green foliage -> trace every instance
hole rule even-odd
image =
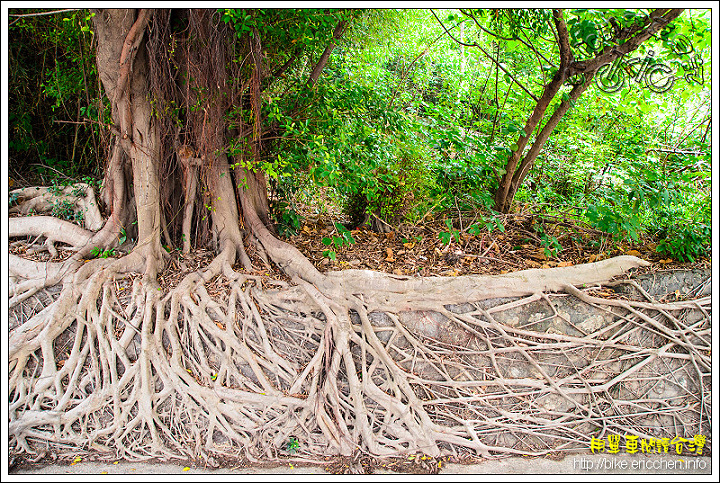
[[[547,258],[556,257],[562,250],[562,246],[556,237],[546,233],[544,225],[541,223],[534,223],[533,228],[540,236],[540,242],[544,253]]]
[[[341,223],[335,222],[334,224],[337,235],[323,237],[322,240],[323,245],[333,248],[323,251],[323,256],[327,257],[334,261],[336,258],[336,250],[344,246],[349,246],[355,244],[355,240],[350,230],[344,227]]]
[[[452,221],[446,218],[445,223],[446,227],[447,225],[448,231],[446,232],[439,232],[438,236],[441,241],[444,245],[449,245],[453,239],[458,243],[460,242],[460,233],[458,229],[453,228]]]
[[[711,241],[711,230],[709,226],[697,223],[691,224],[675,224],[671,226],[665,234],[665,238],[662,239],[657,246],[658,252],[684,262],[693,262],[698,258],[706,253]]]
[[[287,452],[291,454],[295,454],[298,450],[300,446],[299,440],[295,437],[290,437],[287,442],[285,448]]]
[[[543,233],[541,236],[541,244],[543,248],[544,253],[546,257],[556,257],[561,250],[562,252],[562,247],[556,237]]]
[[[291,236],[296,234],[301,227],[302,217],[286,202],[281,201],[274,204],[275,208],[273,210],[273,217],[278,227],[279,235],[286,236]]]
[[[94,257],[99,258],[108,258],[113,257],[117,254],[116,253],[114,248],[110,248],[103,250],[102,251],[99,247],[95,247],[91,250],[90,254]]]
[[[598,230],[611,234],[617,241],[626,236],[636,241],[638,240],[638,233],[640,226],[640,221],[637,213],[628,212],[625,206],[606,206],[590,204],[585,214],[591,225]]]
[[[68,221],[80,222],[84,219],[84,215],[83,211],[77,211],[74,203],[69,200],[57,200],[53,202],[53,206],[51,211],[51,215]]]
[[[8,31],[9,61],[8,89],[9,95],[9,125],[8,148],[12,163],[11,168],[27,179],[37,179],[42,184],[66,176],[74,178],[84,175],[100,176],[99,160],[106,159],[108,132],[103,130],[98,123],[84,123],[86,117],[95,121],[107,121],[110,115],[109,104],[105,99],[104,110],[100,109],[102,95],[99,90],[91,27],[93,14],[83,10],[49,15],[15,18],[10,22]],[[39,9],[11,9],[9,13],[30,13]]]
[[[489,216],[480,215],[482,220],[482,224],[473,224],[468,228],[467,232],[472,235],[479,235],[482,231],[482,226],[490,233],[496,230],[500,232],[505,232],[505,227],[502,221],[501,221],[498,213],[494,213]]]

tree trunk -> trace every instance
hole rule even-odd
[[[560,68],[551,81],[545,87],[532,113],[528,119],[523,129],[524,134],[521,134],[516,144],[516,148],[510,155],[505,167],[505,172],[500,181],[499,186],[495,194],[495,209],[502,213],[508,213],[514,194],[512,190],[513,180],[514,176],[522,155],[533,132],[544,116],[548,106],[562,86],[566,79],[565,74]]]

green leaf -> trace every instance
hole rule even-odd
[[[331,238],[329,237],[323,237],[321,241],[325,246],[329,246],[333,243]]]

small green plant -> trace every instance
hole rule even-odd
[[[496,229],[501,232],[505,231],[504,225],[497,214],[487,217],[481,216],[482,220],[482,224],[489,233],[492,233]],[[468,229],[467,232],[472,235],[478,235],[482,232],[482,227],[480,223],[471,225]]]
[[[547,234],[544,227],[541,223],[533,224],[533,228],[540,236],[540,240],[545,256],[549,258],[552,257],[556,257],[559,252],[562,251],[562,247],[556,237]]]
[[[114,248],[110,248],[108,249],[102,250],[98,247],[94,247],[91,251],[90,253],[93,257],[98,258],[105,258],[114,257],[116,253]]]
[[[323,237],[322,240],[323,245],[334,248],[322,251],[324,256],[334,261],[336,260],[336,249],[354,244],[355,242],[350,230],[344,227],[341,223],[335,222],[334,225],[338,234],[330,237]]]
[[[541,244],[542,244],[545,256],[550,257],[555,257],[561,250],[562,252],[562,247],[558,241],[556,237],[543,233],[541,236]]]
[[[444,245],[448,245],[454,238],[456,242],[460,242],[460,234],[459,230],[453,228],[451,220],[446,219],[444,224],[448,227],[448,232],[440,232],[438,235],[439,238]]]
[[[19,198],[19,194],[17,193],[11,193],[9,196],[9,206],[11,206],[16,203]]]
[[[417,236],[413,236],[410,238],[403,237],[400,241],[404,244],[409,243],[416,243],[422,241],[423,236],[415,235]]]
[[[298,439],[294,437],[290,437],[286,443],[286,451],[291,454],[295,454],[298,450],[300,446]]]

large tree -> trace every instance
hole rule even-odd
[[[508,329],[480,305],[468,314],[445,307],[496,297],[529,296],[492,311],[497,312],[541,299],[543,291],[566,290],[595,304],[603,302],[575,289],[574,285],[600,283],[646,262],[629,256],[586,265],[489,277],[409,278],[362,270],[320,273],[297,249],[274,236],[270,222],[264,166],[281,127],[268,121],[263,93],[274,87],[282,93],[312,92],[335,46],[357,14],[352,11],[124,9],[94,11],[98,74],[112,111],[112,140],[99,209],[91,185],[75,185],[62,190],[31,187],[14,191],[20,213],[40,212],[61,198],[85,210],[84,227],[45,215],[10,218],[10,237],[33,236],[55,255],[59,243],[76,251],[61,262],[37,262],[10,255],[10,306],[16,308],[51,286],[63,286],[54,300],[10,333],[10,444],[13,453],[43,454],[43,448],[96,450],[132,459],[152,457],[211,457],[216,454],[271,458],[300,448],[305,456],[362,451],[378,456],[420,452],[436,456],[467,450],[488,456],[494,453],[538,454],[548,450],[496,435],[513,428],[504,418],[516,411],[526,423],[518,432],[583,444],[574,427],[579,421],[625,429],[626,420],[604,419],[591,402],[593,387],[576,387],[577,366],[557,382],[537,361],[556,342],[566,351],[588,349],[603,366],[605,344],[599,340]],[[545,414],[554,421],[550,431],[521,401],[551,394],[571,403],[567,410]],[[625,343],[617,333],[612,358],[624,351],[632,361],[662,358],[666,352]],[[538,370],[539,380],[512,375],[497,363],[509,353]],[[708,357],[673,330],[654,328],[705,367]],[[193,248],[212,248],[215,257],[195,270],[190,268]],[[612,386],[635,373],[624,367],[592,383]],[[287,277],[283,280],[267,279],[256,270],[273,262]],[[408,329],[407,313],[427,313],[427,327]],[[116,258],[110,255],[119,243],[132,241],[130,252]],[[462,346],[452,338],[459,333],[478,339],[478,344]],[[313,96],[297,95],[297,110],[306,109]],[[622,305],[638,314],[652,303]],[[671,313],[691,306],[665,304],[662,309]],[[187,257],[167,253],[172,246],[182,247]],[[482,417],[478,408],[495,406],[500,405]]]
[[[573,15],[575,29],[571,33],[566,22],[567,12],[561,9],[548,10],[495,10],[491,12],[466,9],[461,12],[492,38],[500,40],[520,40],[537,59],[542,70],[552,70],[555,74],[544,84],[538,96],[518,83],[532,98],[534,106],[527,119],[517,140],[512,147],[495,193],[495,209],[504,213],[509,213],[514,197],[549,137],[571,107],[593,83],[598,70],[635,51],[644,43],[666,29],[682,14],[683,9],[654,9],[646,15],[624,10],[608,11],[593,10]],[[479,43],[467,43],[453,37],[461,45],[480,49],[492,59]],[[498,30],[493,31],[483,26],[485,19],[489,20]],[[569,92],[563,92],[563,87],[570,87]],[[545,40],[544,35],[550,36],[550,41]]]

